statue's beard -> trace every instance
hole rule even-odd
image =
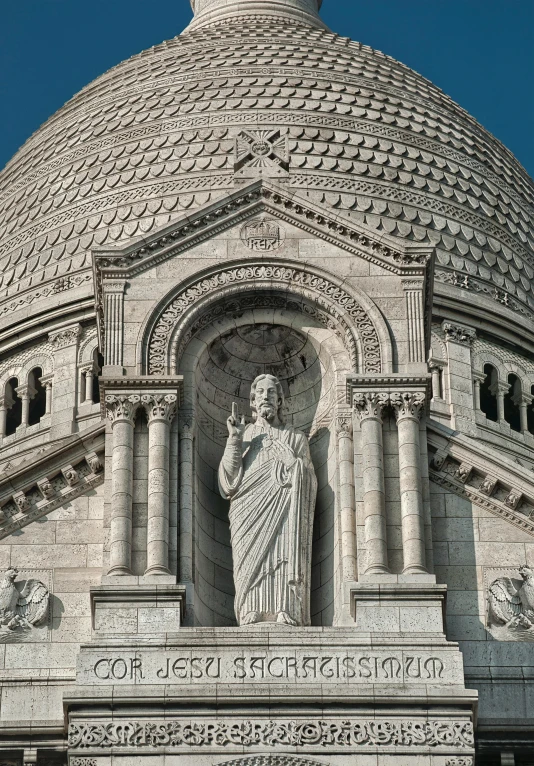
[[[263,403],[258,408],[258,415],[269,422],[275,419],[276,411],[274,407],[267,403]]]

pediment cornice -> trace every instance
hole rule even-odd
[[[271,181],[257,180],[247,186],[180,218],[146,238],[138,239],[121,248],[98,248],[92,251],[97,310],[101,317],[103,283],[115,280],[127,280],[253,217],[263,214],[268,214],[314,236],[400,276],[424,276],[433,254],[433,246],[414,243],[377,232],[341,216],[333,215],[306,199]]]

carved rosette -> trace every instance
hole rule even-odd
[[[128,395],[122,394],[116,395],[112,394],[105,397],[105,405],[107,417],[111,422],[112,426],[119,421],[128,421],[133,425],[136,412],[140,404],[141,399],[139,395],[133,394]]]
[[[146,412],[149,424],[154,421],[161,420],[171,423],[176,413],[178,398],[176,394],[145,394],[141,396],[141,404]]]
[[[382,392],[376,392],[362,391],[354,394],[353,401],[354,407],[358,415],[361,422],[370,418],[381,420],[384,409],[388,406],[390,398],[388,393]]]
[[[395,392],[390,395],[390,402],[395,414],[396,420],[398,421],[405,418],[410,418],[419,421],[425,405],[425,394],[421,392]]]

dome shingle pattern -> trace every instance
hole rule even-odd
[[[93,246],[125,242],[234,189],[234,145],[242,130],[279,128],[288,135],[290,188],[376,230],[419,242],[432,243],[437,249],[436,280],[483,294],[530,318],[534,313],[534,239],[532,229],[534,184],[511,153],[430,82],[383,54],[318,28],[258,16],[233,23],[192,30],[118,65],[81,91],[28,140],[0,176],[0,316],[12,305],[39,305],[39,296],[53,292],[68,299],[69,287],[82,285],[92,295],[90,252]]]

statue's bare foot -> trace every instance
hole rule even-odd
[[[247,614],[242,620],[241,623],[242,626],[259,622],[260,617],[260,613],[256,611],[253,611],[248,613]]]
[[[277,616],[277,623],[282,624],[284,624],[292,626],[296,626],[296,621],[291,618],[287,612],[280,612]]]

